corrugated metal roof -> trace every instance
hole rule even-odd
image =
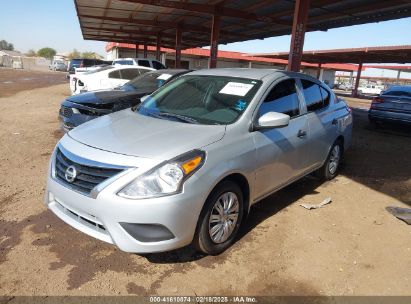
[[[294,1],[284,0],[200,0],[184,1],[162,0],[74,0],[80,24],[84,39],[133,43],[137,41],[154,44],[158,32],[163,35],[162,45],[166,47],[174,47],[175,37],[175,31],[178,26],[182,29],[182,42],[184,48],[207,46],[210,42],[210,34],[212,14],[221,15],[219,43],[226,43],[257,39],[262,39],[291,33],[291,29],[294,9]],[[406,0],[311,0],[310,5],[307,31],[325,31],[332,28],[396,19],[411,16],[411,2]]]

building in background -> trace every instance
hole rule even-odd
[[[250,54],[237,52],[222,51],[218,51],[218,55],[217,68],[259,68],[278,69],[285,70],[288,62],[287,60],[251,56]],[[336,71],[345,71],[352,72],[357,70],[357,66],[350,64],[323,64],[320,69],[317,64],[302,63],[302,70],[303,72],[319,79],[330,85],[334,84]],[[190,49],[182,50],[181,59],[181,67],[194,70],[208,68],[209,55],[210,50],[201,48],[194,48]],[[106,45],[107,60],[113,60],[119,58],[131,58],[136,57],[136,47],[134,44],[118,43],[111,42]],[[160,56],[160,61],[168,67],[174,67],[175,50],[161,47]],[[148,45],[147,50],[147,58],[156,59],[156,48]],[[137,56],[144,57],[144,47],[140,44]]]

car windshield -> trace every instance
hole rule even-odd
[[[138,109],[138,113],[148,116],[164,119],[174,120],[182,122],[204,124],[230,124],[236,121],[242,114],[248,106],[261,85],[261,81],[257,80],[233,77],[215,76],[189,75],[181,77],[157,90],[153,95],[146,99]]]
[[[140,92],[146,92],[150,93],[156,90],[165,84],[173,75],[168,73],[158,71],[160,72],[150,72],[143,75],[135,78],[131,80],[123,86],[123,89],[128,90],[132,90]]]

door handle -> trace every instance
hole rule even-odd
[[[337,119],[333,119],[332,121],[332,125],[337,125],[338,123]]]
[[[300,138],[302,138],[306,136],[307,134],[307,132],[303,130],[299,130],[297,136]]]

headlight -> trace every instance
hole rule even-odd
[[[144,174],[138,177],[117,193],[119,196],[131,199],[140,199],[164,196],[175,194],[180,192],[185,181],[204,164],[205,158],[205,152],[200,150],[193,150],[169,161],[162,163]]]

